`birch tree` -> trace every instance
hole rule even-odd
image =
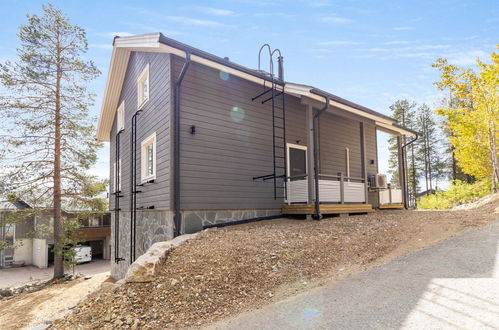
[[[453,134],[451,141],[454,147],[456,159],[463,172],[479,179],[487,179],[491,181],[493,192],[499,191],[499,163],[497,142],[499,138],[499,53],[493,52],[489,63],[477,60],[478,73],[473,69],[459,67],[450,63],[445,59],[438,59],[433,66],[441,72],[441,80],[435,83],[440,90],[448,90],[452,96],[459,100],[459,108],[445,107],[438,109],[439,113],[447,118],[449,127]]]
[[[53,207],[54,261],[54,278],[62,277],[64,273],[63,257],[64,233],[61,211],[63,207],[78,207],[94,203],[96,178],[88,175],[87,171],[96,161],[96,151],[102,145],[95,140],[95,118],[90,118],[88,112],[94,100],[94,96],[87,89],[87,84],[101,73],[92,62],[84,60],[83,55],[87,50],[88,44],[84,29],[70,23],[68,18],[57,8],[50,4],[43,7],[43,15],[27,15],[27,23],[20,26],[19,34],[20,46],[17,51],[18,57],[16,62],[8,61],[0,66],[0,81],[7,92],[0,96],[0,114],[3,119],[1,142],[5,151],[2,160],[3,170],[0,179],[0,193],[15,193],[34,206]]]

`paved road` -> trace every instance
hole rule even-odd
[[[42,269],[32,266],[26,266],[24,267],[16,268],[0,269],[0,288],[9,287],[16,285],[18,285],[35,280],[50,279],[53,275],[53,267]],[[77,265],[75,271],[87,275],[93,275],[110,271],[110,260],[100,260],[98,259],[86,264]]]
[[[424,250],[400,258],[380,267],[370,270],[329,286],[318,288],[306,293],[240,316],[235,319],[218,324],[212,327],[218,329],[499,329],[499,222],[486,227],[466,233]]]

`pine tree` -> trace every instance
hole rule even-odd
[[[417,153],[416,161],[420,163],[420,167],[424,175],[426,191],[430,192],[436,189],[438,180],[445,177],[444,164],[442,155],[441,136],[432,111],[427,105],[424,104],[418,108],[418,112],[416,120],[417,125],[416,128],[422,134],[416,145]]]
[[[18,62],[8,62],[0,65],[0,81],[10,93],[0,96],[0,109],[4,124],[1,142],[7,151],[3,159],[3,170],[0,178],[2,193],[13,192],[35,206],[53,207],[54,260],[54,278],[62,277],[64,273],[63,257],[64,233],[61,211],[62,207],[80,207],[94,202],[96,179],[85,172],[96,162],[96,151],[102,145],[95,140],[95,119],[89,118],[88,109],[93,104],[94,96],[87,91],[87,83],[97,77],[100,73],[94,64],[83,60],[82,56],[87,50],[88,46],[85,31],[81,27],[71,24],[63,12],[50,4],[43,7],[43,16],[27,15],[27,24],[20,26],[19,37],[21,45],[18,51]]]
[[[405,100],[398,100],[389,107],[392,112],[392,117],[396,120],[398,124],[410,129],[415,129],[416,115],[415,109],[416,103]],[[407,147],[408,169],[408,185],[409,199],[411,204],[415,201],[415,197],[417,193],[419,184],[418,185],[419,169],[416,163],[416,153],[414,144],[412,144]],[[389,172],[392,176],[391,183],[400,186],[398,169],[399,167],[397,137],[392,135],[389,139],[389,149],[390,153],[389,162]],[[408,142],[403,139],[403,143]]]

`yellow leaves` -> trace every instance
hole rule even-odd
[[[455,155],[459,165],[465,173],[472,175],[479,179],[483,178],[487,179],[493,177],[492,173],[498,168],[497,159],[497,147],[496,142],[499,138],[497,127],[499,126],[499,54],[494,52],[491,56],[491,62],[485,62],[477,60],[478,73],[468,68],[461,68],[448,63],[446,59],[438,59],[433,66],[441,72],[441,80],[435,84],[440,90],[449,90],[458,101],[456,107],[442,107],[436,111],[447,118],[448,126],[452,133],[451,142],[455,149]]]

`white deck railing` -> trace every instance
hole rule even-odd
[[[380,190],[379,193],[379,203],[380,205],[401,204],[403,203],[403,197],[402,190],[399,188],[388,188],[385,190]]]
[[[328,175],[320,175],[319,184],[319,196],[320,202],[354,203],[366,203],[366,189],[364,179],[360,178],[351,178],[340,175],[336,176]],[[308,179],[306,178],[301,180],[289,181],[287,185],[288,189],[287,196],[287,203],[308,203]],[[355,181],[362,181],[360,182],[353,182]]]

